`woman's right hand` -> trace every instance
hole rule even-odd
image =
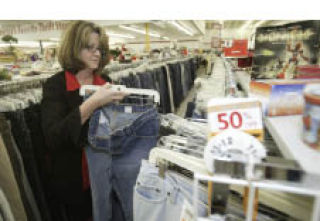
[[[126,96],[129,94],[119,91],[117,91],[111,90],[111,85],[107,83],[97,90],[89,99],[90,99],[96,104],[96,108],[103,106],[112,102],[120,101],[121,100]]]
[[[96,109],[109,103],[118,101],[122,100],[125,96],[130,95],[127,93],[123,93],[125,92],[111,90],[111,85],[107,84],[105,84],[100,88],[92,95],[85,101],[80,105],[81,124],[84,124],[93,112]]]

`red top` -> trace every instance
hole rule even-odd
[[[87,160],[86,155],[84,150],[83,148],[82,155],[82,175],[83,189],[84,191],[88,189],[90,186],[89,176]],[[74,91],[78,89],[80,89],[81,86],[78,81],[75,75],[68,71],[65,71],[66,86],[66,90],[69,91]],[[102,85],[106,83],[106,81],[96,74],[94,74],[93,83],[93,85]]]

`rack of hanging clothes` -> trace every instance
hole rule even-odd
[[[47,171],[45,166],[47,163],[45,152],[45,145],[42,133],[40,118],[40,104],[42,97],[42,85],[50,75],[38,75],[40,76],[24,77],[7,82],[0,82],[0,147],[1,151],[0,158],[1,169],[0,176],[0,187],[7,198],[14,218],[14,220],[34,220],[38,221],[45,220],[52,220],[51,217],[45,187],[45,180],[47,176]]]
[[[121,84],[131,88],[135,88],[154,89],[160,93],[160,100],[159,113],[174,113],[188,93],[191,88],[196,77],[196,72],[200,65],[201,61],[200,57],[196,56],[191,56],[193,57],[156,60],[147,61],[134,68],[128,68],[124,70],[110,73],[109,76],[115,84]]]
[[[134,61],[133,63],[125,64],[113,63],[115,64],[109,64],[105,66],[104,71],[107,71],[105,72],[110,73],[123,70],[130,68],[134,68],[139,66],[145,61]]]
[[[152,217],[152,220],[173,220],[179,218],[186,204],[192,205],[192,201],[189,200],[192,195],[194,188],[194,174],[202,174],[208,176],[213,176],[208,170],[203,159],[203,151],[207,144],[208,124],[206,120],[200,119],[185,119],[171,113],[160,116],[160,129],[159,138],[156,146],[150,152],[149,160],[142,163],[135,187],[134,198],[134,212],[136,221],[143,217],[145,221]],[[199,217],[204,217],[214,213],[224,214],[223,218],[233,217],[231,220],[245,220],[244,206],[246,201],[242,200],[246,197],[242,186],[225,184],[217,182],[210,184],[206,182],[201,182],[198,186],[198,213]],[[309,217],[312,209],[312,204],[309,205],[309,201],[303,201],[304,197],[300,196],[290,195],[284,192],[279,193],[261,189],[259,192],[259,209],[257,213],[258,220],[284,220],[289,219],[289,214],[292,217]],[[282,176],[286,173],[284,167],[291,168],[291,162],[280,162],[278,158],[268,157],[266,162],[261,166],[266,168],[264,175],[272,182],[279,182],[276,180],[284,180],[282,182],[292,182],[290,176]],[[296,201],[294,207],[299,213],[293,211],[285,206],[281,206],[281,202],[286,205],[292,201]],[[232,170],[232,165],[226,165],[218,170],[221,172],[228,173]],[[234,173],[230,173],[232,177],[239,177],[239,172]],[[160,212],[163,207],[170,208],[168,214],[163,210]],[[176,200],[171,200],[172,193]],[[156,205],[152,204],[156,201],[160,203]],[[150,209],[143,210],[142,206]],[[176,217],[172,217],[174,213]]]

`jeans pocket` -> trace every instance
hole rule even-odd
[[[166,192],[162,189],[155,187],[144,186],[140,185],[136,185],[134,195],[133,206],[134,210],[133,213],[134,217],[134,221],[146,221],[144,220],[153,221],[161,221],[165,220],[166,200]]]

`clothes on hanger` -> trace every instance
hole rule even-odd
[[[146,161],[142,161],[140,170],[134,190],[134,208],[133,212],[135,221],[145,220],[162,221],[162,220],[171,221],[179,220],[181,212],[182,212],[184,203],[192,204],[193,185],[193,181],[180,176],[179,174],[167,172],[166,173],[164,178],[159,177],[159,169]],[[199,193],[198,214],[201,216],[206,216],[207,212],[207,193],[203,188],[199,187]]]
[[[187,93],[191,88],[196,75],[196,71],[200,64],[200,59],[192,57],[194,58],[177,59],[166,62],[160,62],[156,64],[148,65],[146,62],[135,68],[130,68],[117,72],[110,73],[109,76],[115,84],[122,84],[128,87],[151,89],[157,90],[160,94],[160,100],[159,113],[173,113],[187,95]]]
[[[1,108],[0,119],[0,132],[4,137],[4,142],[6,146],[19,190],[23,206],[28,220],[51,220],[50,213],[44,187],[44,181],[47,177],[47,173],[40,176],[40,171],[45,169],[44,160],[40,163],[39,159],[45,157],[43,153],[41,157],[38,153],[44,151],[45,147],[44,143],[34,144],[42,138],[42,131],[40,125],[40,110],[39,103],[42,98],[41,88],[28,89],[32,86],[39,87],[45,78],[39,75],[39,79],[32,77],[32,80],[23,80],[15,82],[11,82],[7,85],[0,85],[0,90],[5,93],[1,98],[0,104]],[[32,127],[32,137],[30,129]]]
[[[0,114],[0,133],[4,138],[3,140],[7,149],[8,153],[14,173],[20,192],[21,198],[27,214],[28,218],[34,220],[41,220],[40,212],[34,196],[34,193],[32,189],[30,184],[29,179],[26,173],[23,159],[20,151],[11,132],[11,122],[5,118],[4,114]]]
[[[111,211],[122,211],[123,215],[121,220],[129,221],[133,220],[133,188],[139,171],[140,165],[142,159],[147,159],[150,151],[156,144],[159,128],[159,119],[157,110],[151,105],[115,104],[110,104],[96,110],[90,119],[88,138],[89,144],[86,149],[89,171],[90,181],[93,203],[93,214],[94,220],[115,220],[115,215]]]

